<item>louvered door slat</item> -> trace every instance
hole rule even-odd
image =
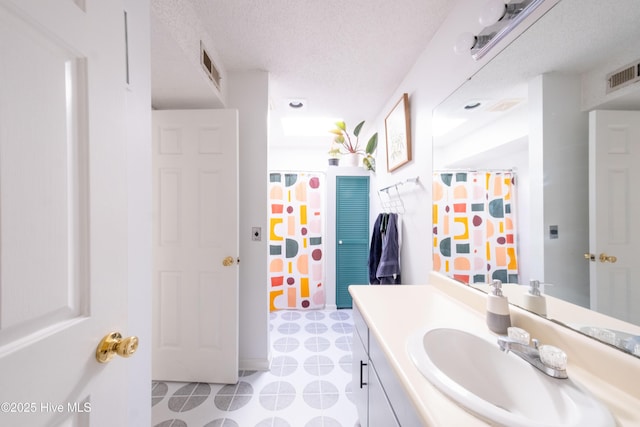
[[[338,176],[336,180],[336,302],[337,308],[352,308],[352,300],[347,287],[352,284],[368,284],[368,276],[369,214],[369,177],[363,176]]]

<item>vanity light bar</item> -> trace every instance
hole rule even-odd
[[[526,0],[521,3],[523,9],[517,9],[517,12],[509,16],[503,17],[508,19],[506,23],[501,20],[497,23],[489,27],[484,28],[476,38],[486,40],[486,43],[478,44],[471,49],[472,57],[474,60],[478,60],[485,56],[491,48],[497,44],[503,39],[518,25],[538,7],[545,0]]]

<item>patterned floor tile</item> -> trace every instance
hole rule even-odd
[[[270,371],[241,371],[238,384],[231,385],[153,381],[152,386],[152,419],[154,427],[345,427],[359,426],[356,410],[351,398],[351,348],[353,328],[351,310],[316,310],[312,311],[281,311],[270,313],[270,335],[273,357]]]

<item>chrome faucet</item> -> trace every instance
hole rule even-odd
[[[551,347],[549,346],[539,346],[538,340],[534,339],[532,341],[533,345],[526,344],[507,336],[498,336],[498,344],[501,350],[507,353],[511,352],[526,361],[539,370],[549,376],[560,379],[564,379],[568,378],[565,367],[558,366],[551,363],[545,363],[541,357],[541,348],[543,352],[546,350],[541,347]]]

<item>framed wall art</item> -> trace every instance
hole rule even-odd
[[[387,168],[388,172],[394,171],[411,160],[411,137],[410,120],[409,101],[408,94],[405,92],[385,119],[386,144],[387,160]]]

